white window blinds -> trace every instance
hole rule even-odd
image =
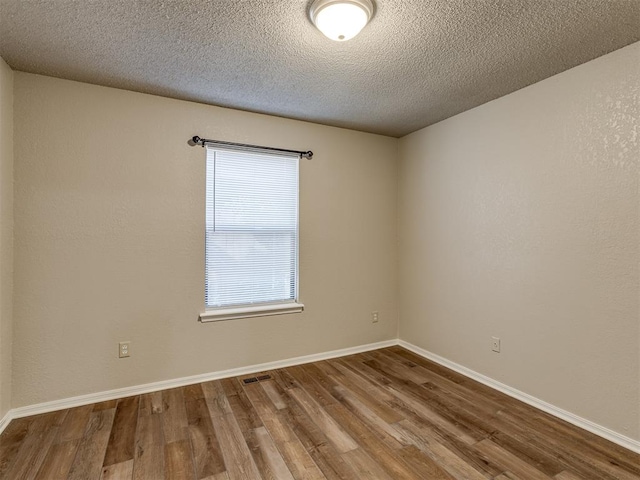
[[[207,146],[206,201],[206,273],[205,301],[208,309],[248,306],[259,304],[296,302],[297,296],[298,254],[298,172],[299,156],[295,154],[274,154]]]

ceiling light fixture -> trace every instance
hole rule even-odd
[[[315,0],[312,4],[310,10],[310,15],[311,19],[315,25],[324,35],[333,40],[338,41],[346,41],[356,36],[368,22],[372,18],[374,6],[372,0]]]

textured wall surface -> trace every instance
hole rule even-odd
[[[79,0],[40,1],[0,0],[0,54],[16,70],[288,117],[389,135],[401,136],[640,40],[640,0],[379,0],[372,21],[357,37],[347,42],[333,42],[322,35],[309,21],[310,0],[182,0],[178,1],[132,0],[87,1]]]
[[[12,324],[13,308],[13,173],[13,72],[0,57],[0,420],[11,407]]]
[[[310,354],[395,338],[397,334],[396,259],[397,140],[385,137],[27,74],[15,73],[15,242],[14,407],[116,388]],[[205,151],[187,144],[187,140],[196,134],[208,138],[314,150],[314,160],[300,163],[300,299],[305,305],[305,313],[200,324],[196,319],[204,307],[204,195]],[[133,354],[127,359],[117,359],[117,342],[130,339]],[[380,311],[380,323],[373,325],[369,318],[372,310]]]
[[[400,142],[399,202],[400,224],[400,338],[636,440],[640,438],[639,196],[638,191],[640,153],[639,122],[640,44],[635,44],[405,137]],[[491,353],[490,336],[502,339],[502,353]]]

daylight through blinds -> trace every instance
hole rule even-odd
[[[233,150],[207,146],[206,203],[206,279],[205,298],[207,308],[217,308],[254,305],[264,303],[294,302],[297,296],[298,228],[298,172],[299,156],[294,154],[275,154]]]

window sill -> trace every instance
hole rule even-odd
[[[299,303],[289,303],[285,304],[264,305],[236,308],[231,308],[215,310],[210,310],[200,314],[199,319],[202,323],[222,321],[244,318],[277,315],[295,313],[301,313],[304,309],[304,305]]]

